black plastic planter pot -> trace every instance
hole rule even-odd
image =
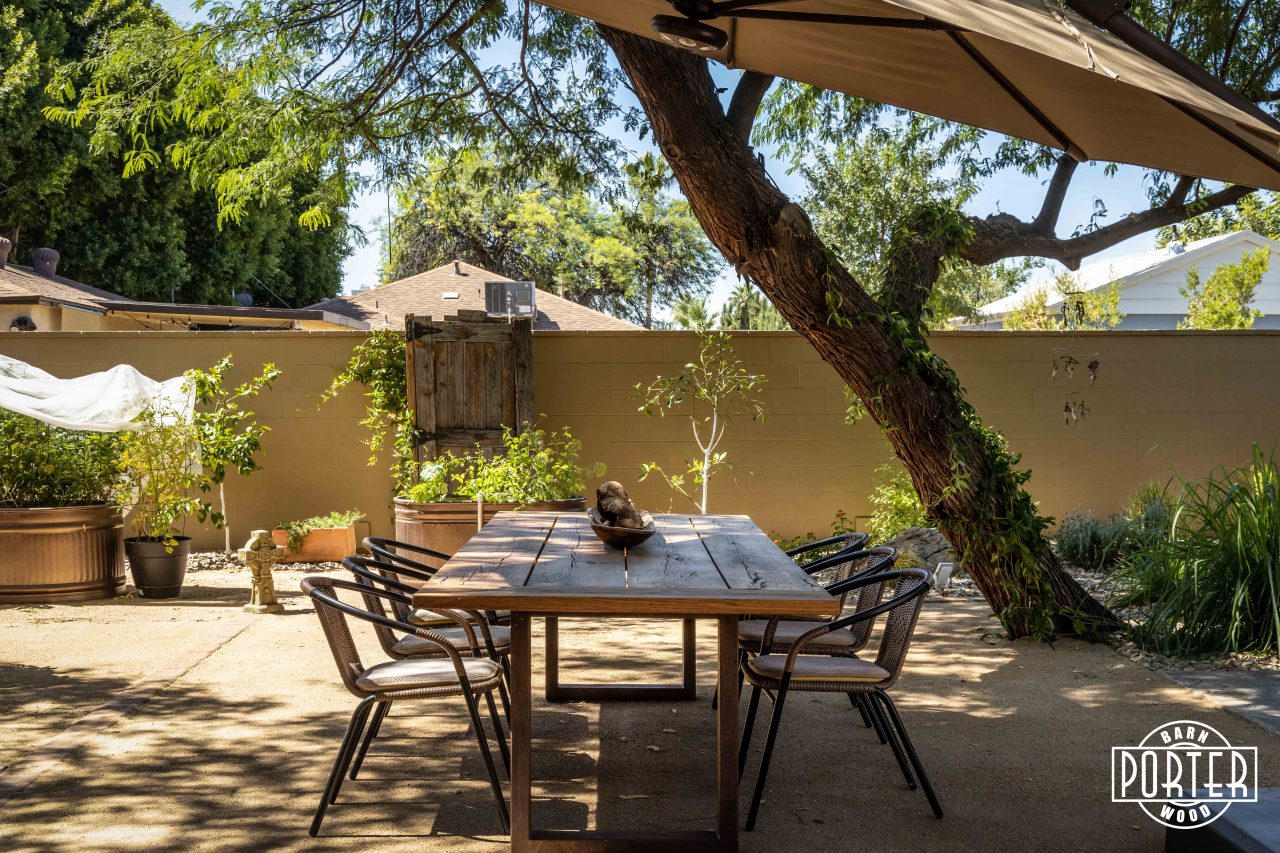
[[[177,598],[181,592],[191,546],[191,537],[178,536],[172,551],[167,551],[164,541],[126,538],[124,543],[131,574],[139,595],[146,598],[155,599]]]

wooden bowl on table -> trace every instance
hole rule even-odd
[[[601,541],[610,546],[624,549],[634,547],[642,543],[648,539],[657,531],[651,516],[648,512],[642,512],[642,517],[646,525],[641,528],[632,528],[613,526],[605,523],[597,508],[590,508],[588,513],[591,529]]]

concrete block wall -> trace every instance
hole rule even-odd
[[[1280,385],[1272,368],[1280,358],[1280,332],[1236,333],[1142,332],[1076,334],[992,332],[936,333],[933,345],[956,369],[970,398],[987,421],[1001,430],[1034,473],[1029,486],[1044,513],[1057,516],[1085,507],[1108,514],[1121,506],[1129,493],[1148,480],[1166,481],[1175,469],[1191,476],[1246,460],[1253,441],[1269,448],[1280,439]],[[351,391],[317,409],[318,396],[347,361],[362,332],[214,332],[44,333],[0,334],[0,351],[66,377],[128,363],[158,379],[235,354],[237,382],[263,362],[275,361],[284,375],[255,408],[272,431],[264,439],[263,470],[248,479],[232,475],[227,488],[236,544],[244,541],[249,529],[337,509],[362,508],[374,533],[391,531],[390,482],[385,459],[369,468],[360,393]],[[723,447],[735,468],[712,482],[711,511],[750,514],[763,527],[789,535],[825,531],[837,509],[865,518],[876,467],[891,458],[888,445],[873,422],[845,425],[843,387],[834,371],[794,332],[757,332],[734,335],[735,347],[749,370],[766,375],[764,424],[742,419],[731,425]],[[691,506],[659,481],[636,482],[642,462],[653,461],[677,470],[696,450],[686,417],[647,418],[640,414],[634,385],[677,371],[696,354],[696,337],[684,332],[548,332],[534,334],[535,405],[548,426],[568,425],[584,444],[584,462],[602,461],[645,508],[682,511]],[[1056,347],[1099,353],[1100,382],[1091,390],[1082,367],[1071,384],[1049,378]],[[1068,391],[1082,391],[1093,414],[1080,426],[1064,426],[1062,407]],[[219,532],[192,529],[201,548],[220,545]]]

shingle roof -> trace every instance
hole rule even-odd
[[[442,317],[463,310],[485,310],[484,285],[485,281],[506,281],[511,280],[468,263],[458,261],[357,294],[340,296],[309,306],[365,321],[373,328],[403,328],[405,315]],[[583,306],[538,288],[536,298],[538,312],[533,324],[533,330],[636,330],[638,326]],[[457,294],[457,298],[445,299],[444,293]]]
[[[37,274],[29,268],[7,263],[0,271],[0,297],[12,300],[30,299],[34,301],[44,299],[96,309],[101,307],[102,302],[124,300],[120,295],[59,276],[48,278]]]

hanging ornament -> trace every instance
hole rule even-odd
[[[1088,365],[1090,387],[1093,387],[1097,381],[1100,367],[1100,361],[1095,357]]]

